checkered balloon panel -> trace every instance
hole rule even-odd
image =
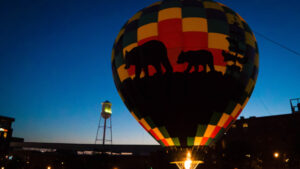
[[[256,39],[250,28],[243,18],[232,10],[221,3],[207,0],[165,0],[153,4],[139,11],[125,23],[115,40],[112,53],[112,67],[114,80],[118,91],[122,99],[131,113],[140,124],[147,131],[163,146],[208,146],[220,138],[223,134],[237,118],[247,103],[254,88],[257,77],[259,60]]]

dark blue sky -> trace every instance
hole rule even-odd
[[[0,115],[8,116],[16,118],[14,125],[14,136],[24,137],[26,141],[59,142],[93,143],[95,138],[99,116],[100,103],[105,100],[110,100],[113,105],[113,128],[114,144],[147,144],[156,142],[135,121],[122,102],[113,83],[111,69],[111,51],[114,40],[125,21],[142,8],[152,4],[155,0],[143,1],[134,0],[88,1],[64,1],[52,0],[18,1],[0,1]],[[255,90],[248,104],[241,115],[246,117],[253,116],[263,116],[290,113],[289,99],[300,97],[300,56],[294,54],[269,42],[257,35],[260,54],[260,67],[258,79]],[[240,14],[248,23],[252,29],[299,52],[300,29],[300,2],[296,0],[251,0],[246,1],[234,0],[221,0],[220,2],[228,6]]]

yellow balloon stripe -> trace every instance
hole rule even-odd
[[[174,8],[170,8],[164,9],[159,11],[158,16],[158,21],[161,21],[169,19],[174,19],[178,18],[178,19],[182,18],[182,14],[180,13],[182,13],[181,8],[175,7]]]
[[[186,32],[192,31],[199,32],[208,32],[207,19],[203,18],[191,17],[186,17],[188,18],[183,18],[182,21],[182,28],[183,30],[181,31]]]
[[[154,3],[149,6],[150,7],[161,4],[162,2],[163,1],[159,1]]]
[[[243,19],[239,16],[235,15],[231,13],[226,13],[226,17],[227,17],[228,24],[235,24],[233,23],[237,22],[239,27],[243,29],[244,29],[244,26],[242,22],[244,21],[242,21]]]
[[[252,79],[250,79],[246,87],[246,90],[245,91],[249,94],[251,90],[255,84],[255,81]]]
[[[194,145],[197,146],[199,146],[201,142],[203,137],[195,137],[194,141]]]
[[[247,104],[248,100],[249,102],[249,97],[247,97],[242,106],[242,109],[244,109],[244,108]]]
[[[257,53],[256,53],[254,61],[254,64],[258,69],[259,65],[259,58]]]
[[[242,21],[246,23],[246,21],[237,13],[235,13]]]
[[[238,113],[241,109],[242,108],[240,104],[238,103],[231,114],[232,117],[235,118],[236,118],[236,117]]]
[[[143,117],[140,121],[143,125],[147,131],[151,130],[151,129],[150,125],[146,122],[144,118]]]
[[[161,133],[157,127],[153,129],[153,132],[157,135],[160,140],[164,139],[164,137]]]
[[[225,74],[226,70],[226,66],[222,66],[214,65],[215,70],[221,72],[222,72],[223,76]],[[210,70],[208,66],[207,64],[207,70]]]
[[[205,1],[204,3],[203,1],[204,8],[208,8],[215,9],[221,11],[225,12],[224,11],[224,9],[222,8],[223,7],[214,2],[209,2]]]
[[[115,57],[115,52],[116,51],[112,50],[111,58],[111,62],[113,62]]]
[[[210,125],[210,123],[207,127],[207,128],[204,134],[204,137],[210,137],[215,128],[215,125]]]
[[[137,116],[136,116],[134,112],[130,112],[131,114],[135,119],[135,120],[139,122],[140,121]]]
[[[124,59],[125,57],[126,52],[128,52],[132,50],[134,48],[138,46],[138,43],[133,43],[129,45],[127,45],[127,46],[123,48],[123,55]]]
[[[117,70],[119,77],[120,81],[122,82],[126,79],[130,77],[128,73],[127,69],[125,69],[125,64],[124,64],[120,66]]]
[[[136,120],[137,121],[141,123],[142,125],[149,133],[154,132],[154,133],[158,138],[158,142],[160,139],[162,144],[168,143],[167,144],[169,145],[163,145],[166,146],[173,146],[175,145],[172,138],[164,138],[164,137],[160,131],[158,127],[156,127],[152,129],[149,124],[148,124],[144,118],[140,119],[139,120],[137,116],[136,116],[134,112],[130,112],[132,115]]]
[[[170,146],[174,146],[175,145],[172,139],[173,138],[167,138],[165,139],[169,145]]]
[[[227,39],[225,39],[229,36],[224,34],[218,33],[208,33],[208,48],[212,48],[219,49],[228,50],[230,44],[229,43]]]
[[[223,7],[227,7],[223,4],[218,2],[214,2],[216,3]]]
[[[229,115],[225,113],[223,113],[217,125],[221,127],[223,127],[227,121],[230,116],[231,115]]]
[[[250,45],[251,46],[255,49],[256,47],[255,46],[255,41],[256,43],[255,38],[256,37],[252,36],[254,35],[248,32],[245,32],[245,36],[246,44]]]
[[[158,23],[156,22],[154,23],[152,23],[144,25],[138,28],[137,33],[138,42],[139,41],[145,39],[149,37],[156,36],[158,36]]]

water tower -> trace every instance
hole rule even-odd
[[[111,117],[112,113],[111,108],[112,104],[108,101],[106,99],[106,101],[102,103],[102,109],[100,117],[98,126],[96,135],[95,144],[99,141],[102,142],[103,145],[107,143],[113,144],[112,143],[112,121]],[[101,133],[102,131],[103,135],[99,133]],[[109,137],[106,137],[107,136]]]
[[[296,98],[294,99],[290,99],[290,103],[292,111],[293,114],[297,113],[298,115],[300,112],[300,98]]]

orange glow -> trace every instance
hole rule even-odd
[[[274,155],[275,158],[278,158],[279,157],[279,153],[277,152],[275,152]]]
[[[184,165],[185,169],[190,169],[192,161],[191,160],[191,156],[190,152],[187,152],[187,158],[185,162],[184,161]]]
[[[174,161],[170,163],[172,164],[176,164],[179,169],[196,169],[196,168],[198,165],[199,164],[203,163],[203,161],[198,161],[200,160],[195,161],[192,159],[191,154],[188,150],[187,152],[185,161]]]

